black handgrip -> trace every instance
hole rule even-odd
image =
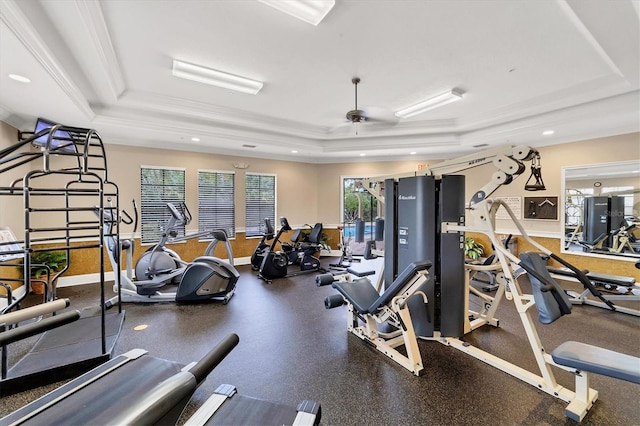
[[[239,342],[239,338],[237,334],[233,333],[224,338],[218,345],[209,352],[195,365],[189,371],[195,378],[198,384],[205,379],[212,370],[232,351]]]
[[[123,209],[122,212],[123,217],[121,219],[123,223],[129,225],[133,223],[133,219],[126,210]]]
[[[553,253],[549,256],[571,270],[575,275],[579,282],[595,296],[607,305],[610,309],[615,311],[616,309],[615,305],[609,300],[604,297],[591,282],[584,272],[580,270],[563,259]]]
[[[55,315],[39,321],[8,330],[0,333],[0,347],[44,332],[73,322],[80,318],[80,312],[76,310]]]

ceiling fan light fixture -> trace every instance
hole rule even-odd
[[[260,2],[305,22],[317,26],[335,5],[335,0],[298,0],[294,1],[288,0],[257,0]]]
[[[454,89],[453,89],[433,97],[422,101],[397,111],[395,115],[400,118],[408,118],[445,105],[462,99],[462,93]]]
[[[172,74],[173,76],[201,83],[215,86],[235,91],[250,94],[257,94],[263,86],[263,82],[201,66],[173,59],[173,63]]]

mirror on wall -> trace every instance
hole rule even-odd
[[[565,237],[562,251],[566,253],[618,257],[626,256],[640,258],[640,161],[635,161],[563,167],[563,196],[564,214],[561,221]]]

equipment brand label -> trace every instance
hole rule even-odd
[[[468,162],[469,165],[473,165],[479,163],[480,163],[486,160],[486,156],[485,158],[480,158],[472,160]]]

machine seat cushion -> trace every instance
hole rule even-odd
[[[359,271],[351,268],[347,268],[347,272],[354,275],[358,277],[363,277],[376,274],[374,270],[369,270]]]
[[[552,357],[555,363],[577,369],[607,376],[640,384],[640,358],[591,345],[573,341],[567,341],[558,346],[552,353]]]
[[[570,303],[564,291],[551,276],[547,269],[546,262],[539,253],[533,252],[525,252],[520,254],[521,263],[529,268],[534,270],[544,281],[540,280],[531,274],[529,276],[536,307],[539,313],[539,321],[544,324],[549,324],[566,314],[560,306],[556,298],[561,298],[567,308],[570,309]]]
[[[333,284],[333,287],[339,291],[354,307],[358,313],[363,314],[369,313],[368,308],[379,298],[379,294],[371,283],[367,278],[363,278],[350,282],[337,282]]]
[[[342,282],[334,283],[333,287],[337,289],[354,307],[358,313],[362,314],[373,313],[383,306],[390,302],[406,285],[409,281],[418,272],[432,266],[431,262],[426,261],[412,263],[406,267],[403,271],[383,294],[379,295],[369,280],[365,278],[360,279],[353,282]]]
[[[389,303],[408,283],[414,276],[418,272],[429,269],[432,265],[432,263],[428,261],[424,261],[420,262],[414,262],[408,265],[378,299],[370,306],[369,311],[373,313],[381,307]]]

